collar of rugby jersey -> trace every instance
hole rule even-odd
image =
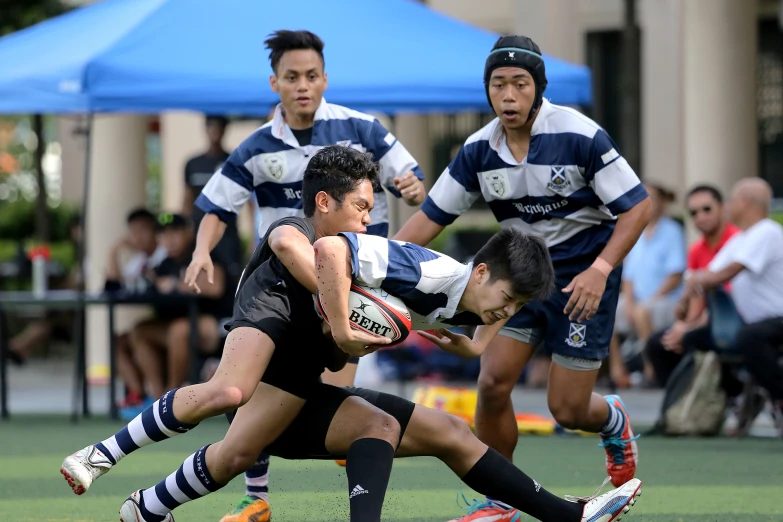
[[[526,161],[526,157],[522,162],[518,162],[514,157],[507,145],[505,132],[499,117],[494,120],[494,126],[490,135],[489,144],[491,149],[495,150],[503,161],[512,165],[523,165]],[[543,97],[542,103],[531,129],[531,137],[540,132],[542,125],[548,114],[552,111],[552,107],[549,101]]]
[[[295,148],[303,148],[299,144],[291,129],[284,119],[284,110],[281,102],[275,108],[272,124],[272,130],[273,136],[286,144]],[[313,128],[318,120],[328,120],[328,106],[324,97],[315,113],[314,117]],[[315,127],[313,130],[315,135]]]

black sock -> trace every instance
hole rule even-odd
[[[350,499],[350,522],[379,522],[381,518],[381,512],[390,475],[394,456],[394,449],[391,444],[384,440],[371,438],[363,438],[355,441],[350,447],[347,453],[346,473],[348,478]]]
[[[487,451],[462,479],[469,487],[478,492],[512,506],[517,509],[544,522],[581,522],[584,505],[571,502],[556,496],[547,491],[492,448]]]

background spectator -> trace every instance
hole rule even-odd
[[[146,292],[148,283],[147,275],[167,257],[166,249],[157,242],[158,219],[144,207],[130,212],[127,218],[127,234],[120,238],[112,247],[108,256],[105,291]],[[134,313],[130,315],[128,323],[116,325],[117,338],[116,343],[117,371],[126,386],[126,397],[120,404],[121,408],[140,406],[145,403],[145,392],[141,371],[134,360],[130,343],[130,331],[137,323],[153,312],[134,307]]]
[[[229,153],[224,149],[222,144],[228,122],[226,118],[219,116],[206,116],[206,131],[209,144],[207,151],[188,160],[185,167],[185,194],[182,209],[182,214],[191,220],[196,231],[205,213],[193,203],[214,173],[218,170],[229,157]],[[213,250],[214,254],[220,256],[225,263],[224,267],[232,277],[238,280],[244,264],[243,259],[243,250],[236,221],[227,224],[226,230],[222,238]]]
[[[780,419],[783,415],[783,372],[777,362],[783,353],[783,252],[783,227],[768,217],[773,192],[767,182],[759,178],[747,178],[737,183],[732,193],[730,204],[732,219],[742,231],[731,239],[710,264],[707,271],[697,272],[689,281],[689,292],[696,292],[712,289],[731,281],[730,291],[738,312],[744,323],[735,340],[738,349],[744,353],[746,368],[769,393],[774,402],[780,428]]]
[[[138,324],[131,333],[131,342],[136,360],[149,387],[153,398],[158,398],[167,390],[181,386],[184,382],[189,368],[189,334],[190,328],[187,305],[162,304],[155,306],[155,318]],[[161,294],[180,293],[193,294],[183,283],[184,273],[191,259],[193,248],[193,228],[181,214],[161,215],[160,241],[169,254],[156,268],[151,278],[155,289]],[[201,273],[203,288],[200,301],[199,330],[201,349],[204,354],[214,353],[218,348],[219,341],[218,320],[231,315],[233,300],[233,287],[228,286],[223,262],[219,256],[215,256],[214,284],[206,284],[206,274]]]
[[[635,348],[630,352],[637,354],[642,351],[648,339],[654,331],[666,328],[674,322],[674,313],[686,265],[684,232],[681,224],[666,215],[667,207],[675,198],[670,191],[648,182],[645,186],[652,200],[652,217],[640,238],[623,263],[623,283],[617,311],[615,330],[610,347],[610,371],[613,382],[621,388],[631,385],[621,349],[621,335],[630,341],[635,334]],[[645,378],[652,379],[653,370],[649,363],[645,362]]]
[[[690,190],[686,199],[688,213],[694,225],[701,235],[689,249],[687,267],[689,273],[706,269],[710,262],[726,243],[739,229],[729,221],[724,208],[722,196],[718,189],[710,185],[699,185]],[[647,359],[653,367],[656,384],[661,387],[665,386],[671,373],[682,358],[683,351],[682,344],[683,336],[689,331],[707,324],[706,304],[703,296],[683,294],[682,299],[687,300],[681,304],[688,307],[688,314],[682,319],[677,319],[672,326],[653,335],[648,342],[645,350]]]

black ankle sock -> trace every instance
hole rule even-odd
[[[350,522],[379,522],[381,518],[381,512],[390,475],[394,456],[394,449],[391,444],[383,440],[370,438],[356,440],[350,447],[347,454],[346,474],[348,478],[350,501]]]
[[[552,494],[493,449],[489,447],[487,451],[462,479],[464,483],[476,491],[514,507],[519,510],[544,522],[580,522],[582,517],[583,505],[567,501]]]

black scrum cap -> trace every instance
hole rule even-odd
[[[537,44],[527,37],[519,35],[501,36],[495,44],[486,61],[484,72],[484,82],[488,100],[491,107],[491,101],[489,97],[489,81],[492,73],[495,69],[503,67],[516,67],[524,69],[530,73],[534,81],[536,91],[533,105],[528,116],[528,120],[533,117],[542,103],[543,95],[547,85],[545,66],[541,52]]]

